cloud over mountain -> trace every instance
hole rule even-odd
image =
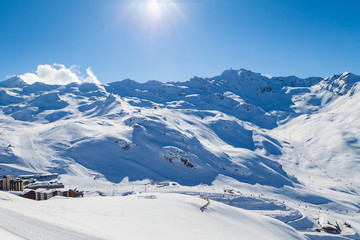
[[[82,76],[80,72],[76,68],[74,65],[69,68],[68,69],[65,65],[53,63],[55,64],[49,65],[50,64],[39,65],[34,73],[26,73],[19,76],[22,79],[29,84],[32,84],[36,82],[41,82],[46,84],[55,85],[65,85],[73,82],[80,83],[90,82],[91,83],[100,83],[95,75],[90,68],[86,69],[87,76]]]

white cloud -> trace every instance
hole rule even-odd
[[[32,84],[36,82],[41,82],[46,84],[55,85],[65,85],[73,82],[78,83],[90,82],[91,83],[100,83],[99,81],[90,68],[86,69],[87,76],[82,76],[79,70],[79,66],[72,66],[68,68],[61,64],[54,63],[52,66],[47,64],[43,65],[39,65],[34,73],[26,73],[19,76],[22,79],[29,84]]]
[[[83,82],[96,83],[98,83],[96,84],[100,83],[96,76],[95,75],[92,71],[90,67],[86,69],[86,72],[88,76],[84,79],[83,78]]]

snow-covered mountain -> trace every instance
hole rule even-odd
[[[293,208],[304,205],[329,209],[334,212],[345,211],[349,214],[357,212],[360,207],[360,163],[360,76],[346,72],[326,78],[268,77],[244,69],[224,71],[221,75],[211,78],[195,77],[185,82],[167,82],[149,81],[143,84],[128,79],[107,84],[73,83],[66,85],[49,85],[38,82],[29,85],[19,77],[13,77],[0,83],[0,127],[0,174],[58,173],[64,185],[86,189],[98,189],[136,181],[149,182],[174,181],[184,186],[195,186],[203,183],[216,187],[230,187],[239,189],[251,196],[260,195],[267,194],[274,205],[278,198],[291,202],[283,207],[273,209],[292,210],[285,214],[289,225],[311,228],[310,219],[298,209],[295,215],[299,216],[295,222]]]
[[[356,123],[360,77],[349,73],[329,77],[324,79],[318,78],[301,79],[293,76],[269,78],[247,70],[225,70],[221,75],[211,78],[194,77],[188,81],[165,83],[154,81],[143,83],[127,80],[101,85],[90,83],[62,85],[47,85],[43,83],[28,84],[16,76],[0,83],[0,103],[2,112],[1,123],[2,127],[1,140],[2,155],[0,161],[2,168],[1,173],[57,172],[63,174],[103,177],[112,182],[119,182],[127,176],[131,180],[150,179],[154,181],[172,180],[187,185],[210,183],[220,174],[232,177],[242,182],[280,187],[286,185],[292,186],[300,181],[281,166],[297,158],[291,152],[294,146],[292,138],[303,147],[310,148],[316,146],[317,156],[310,156],[305,161],[340,163],[336,160],[341,155],[343,171],[350,171],[355,178],[357,172],[359,127]],[[319,126],[321,134],[314,133],[314,127]],[[350,123],[344,124],[344,118],[354,120]],[[342,130],[351,126],[351,130]],[[331,142],[327,140],[338,137]],[[307,139],[299,139],[302,135]]]

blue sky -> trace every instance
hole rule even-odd
[[[220,74],[223,70],[244,68],[272,76],[296,75],[300,77],[319,76],[326,76],[347,71],[360,74],[360,1],[354,0],[331,1],[307,0],[142,0],[0,0],[0,79],[4,79],[8,76],[36,71],[38,65],[58,63],[67,66],[77,65],[83,73],[89,66],[100,81],[105,83],[129,78],[142,82],[152,79],[163,81],[184,81],[193,76],[210,77]]]

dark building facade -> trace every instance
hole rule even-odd
[[[0,190],[9,191],[23,191],[24,189],[24,182],[23,180],[18,178],[14,178],[10,176],[5,176],[1,179],[0,180]]]

